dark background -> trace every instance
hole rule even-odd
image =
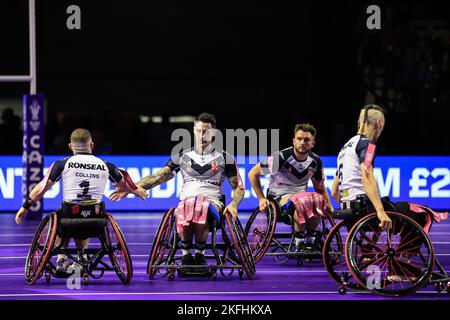
[[[368,103],[379,103],[385,108],[387,119],[385,130],[379,142],[379,152],[386,154],[450,154],[448,133],[449,83],[450,68],[448,58],[450,43],[449,29],[450,6],[448,1],[338,1],[330,2],[308,1],[243,1],[239,2],[211,1],[149,1],[123,0],[119,1],[37,0],[37,29],[38,91],[45,94],[47,107],[46,150],[48,154],[67,153],[68,134],[76,127],[86,127],[93,131],[98,153],[131,154],[165,154],[171,152],[170,133],[177,127],[191,127],[192,124],[169,123],[169,115],[196,115],[204,110],[217,115],[219,128],[281,128],[281,147],[290,145],[293,126],[299,122],[311,122],[318,130],[316,152],[320,154],[337,154],[343,143],[355,134],[359,108]],[[26,0],[5,0],[0,3],[0,74],[28,74],[28,21]],[[20,119],[4,111],[0,131],[0,154],[21,154]],[[371,3],[381,6],[382,30],[366,29],[366,9]],[[81,6],[81,30],[67,30],[66,25],[66,9],[71,3]],[[30,89],[27,84],[0,84],[0,98],[19,98]],[[142,123],[140,115],[163,117],[163,123]]]

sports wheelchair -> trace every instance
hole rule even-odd
[[[57,271],[56,264],[56,255],[65,254],[70,262],[74,262],[79,267],[83,285],[87,285],[90,277],[97,279],[101,278],[105,271],[115,271],[123,284],[130,283],[133,271],[130,254],[123,235],[117,223],[111,215],[105,212],[104,202],[95,202],[91,201],[69,202],[63,202],[61,208],[45,217],[38,227],[26,258],[25,273],[26,280],[29,285],[33,285],[44,273],[46,281],[50,283],[51,277],[60,278],[67,278],[72,277],[74,273]],[[99,238],[99,248],[77,249],[62,248],[62,241],[58,241],[57,234],[60,238],[74,238],[78,239]],[[106,254],[109,258],[111,265],[102,260]]]
[[[290,200],[282,207],[277,200],[269,196],[270,205],[265,211],[261,211],[257,207],[251,214],[245,228],[245,233],[253,255],[255,262],[259,261],[265,256],[273,256],[278,263],[285,263],[291,259],[295,259],[300,267],[305,262],[309,263],[322,261],[322,249],[324,241],[331,228],[335,225],[333,218],[324,210],[322,218],[316,231],[315,247],[302,252],[296,252],[294,229],[294,213],[296,209],[294,203]],[[319,194],[314,192],[303,193],[304,194],[313,197],[323,197]],[[277,224],[282,221],[283,225]],[[318,210],[314,206],[313,210]]]
[[[340,221],[331,229],[323,248],[323,260],[327,271],[337,284],[339,294],[345,294],[348,288],[355,290],[367,290],[376,294],[387,296],[400,296],[413,293],[429,284],[434,284],[437,292],[446,291],[450,293],[450,277],[436,258],[433,246],[428,234],[433,220],[437,222],[446,218],[446,214],[439,214],[426,207],[405,202],[393,203],[387,198],[383,198],[383,203],[386,212],[392,221],[392,227],[389,231],[381,229],[376,213],[372,213],[366,206],[366,200],[357,199],[348,210],[334,210],[333,218]],[[415,208],[414,212],[423,226],[404,213],[411,208]]]
[[[187,277],[208,277],[214,280],[217,278],[217,271],[219,270],[222,276],[228,278],[237,270],[239,275],[240,279],[252,279],[256,271],[254,261],[240,222],[238,218],[234,219],[230,213],[220,214],[215,219],[211,207],[208,208],[207,218],[210,228],[210,240],[206,246],[206,250],[212,252],[212,254],[206,254],[204,258],[215,261],[215,264],[201,265],[181,265],[182,256],[176,253],[181,247],[180,245],[181,239],[176,230],[176,219],[175,208],[171,208],[165,212],[154,239],[147,266],[147,272],[149,279],[153,279],[157,272],[161,277],[166,277],[170,281],[174,280],[176,273],[180,278]],[[217,229],[221,229],[221,235],[222,243],[218,243]],[[225,203],[224,196],[221,203]]]

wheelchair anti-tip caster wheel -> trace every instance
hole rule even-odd
[[[171,272],[168,276],[168,280],[171,281],[173,281],[175,279],[175,275],[172,273]]]
[[[296,264],[297,262],[297,266],[302,266],[303,265],[303,261],[304,260],[301,259],[297,260]]]
[[[339,294],[344,295],[342,294],[346,294],[347,290],[346,287],[342,286],[340,286],[338,290]]]
[[[82,277],[82,284],[84,285],[88,285],[89,281],[89,275],[86,273],[84,273]]]
[[[50,272],[46,271],[45,274],[45,279],[47,283],[50,283],[51,277]]]

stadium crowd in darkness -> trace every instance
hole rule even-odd
[[[0,134],[0,154],[22,154],[22,140],[23,138],[21,122],[21,117],[15,114],[11,108],[7,108],[1,113]]]
[[[380,104],[387,112],[387,123],[384,139],[390,143],[380,144],[380,152],[386,154],[395,154],[422,153],[441,154],[450,153],[448,138],[442,136],[443,128],[448,128],[447,110],[450,104],[450,33],[448,11],[428,2],[400,0],[386,4],[383,8],[382,29],[375,32],[367,31],[364,21],[358,21],[355,25],[359,46],[357,64],[359,88],[348,88],[359,96],[359,106],[370,103]],[[181,127],[191,128],[191,124],[169,123],[168,117],[163,115],[162,123],[142,122],[138,111],[120,111],[106,110],[99,114],[84,115],[78,112],[64,111],[56,111],[57,107],[48,105],[49,112],[46,127],[46,153],[51,154],[66,154],[69,133],[81,124],[92,131],[96,154],[167,154],[171,151],[170,137],[173,129]],[[337,149],[354,131],[354,123],[338,123],[331,119],[324,119],[321,113],[306,119],[318,127],[318,140],[316,151],[320,154],[337,154]],[[0,127],[0,154],[21,154],[22,148],[21,119],[9,109],[2,112]],[[281,147],[289,139],[291,131],[286,128],[294,124],[295,119],[289,124],[271,116],[265,124],[258,119],[259,128],[282,128]],[[419,142],[405,141],[404,124],[413,124],[416,136],[442,137],[437,139],[423,139]],[[231,120],[226,121],[218,114],[219,128],[229,127]],[[193,111],[193,115],[203,111],[215,112],[214,108]],[[373,3],[364,0],[359,7],[364,8]],[[145,116],[160,116],[157,110]],[[427,143],[426,151],[419,144]],[[244,130],[246,125],[239,124]],[[363,14],[360,19],[366,19]]]

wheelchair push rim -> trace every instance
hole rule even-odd
[[[245,236],[247,237],[247,241],[250,247],[253,257],[255,263],[259,262],[263,258],[269,247],[276,228],[276,221],[278,213],[276,205],[270,200],[270,205],[266,211],[260,211],[259,208],[256,208],[251,215],[246,225],[245,232]]]
[[[38,227],[26,258],[25,271],[25,277],[28,284],[32,285],[40,278],[51,255],[56,237],[57,216],[53,212],[42,220]]]
[[[109,251],[110,249],[109,256],[112,264],[116,273],[120,279],[124,284],[129,284],[131,280],[133,273],[132,263],[129,251],[125,239],[121,230],[119,226],[113,217],[109,214],[107,214],[106,239],[107,244]]]
[[[392,226],[389,231],[383,230],[379,227],[379,221],[375,212],[359,220],[350,231],[345,244],[345,254],[347,263],[354,279],[364,288],[374,293],[386,296],[400,296],[413,293],[425,286],[428,282],[434,268],[434,249],[428,236],[419,224],[405,215],[395,212],[386,212],[392,220]]]
[[[337,283],[339,287],[346,287],[354,290],[361,289],[359,285],[352,278],[352,276],[346,262],[344,249],[345,245],[341,232],[341,228],[345,228],[345,221],[339,221],[329,232],[324,242],[322,254],[325,268],[332,279]]]
[[[226,211],[225,216],[225,222],[228,228],[231,240],[232,240],[233,246],[238,256],[243,272],[240,272],[241,279],[242,278],[252,279],[256,271],[255,264],[251,250],[249,246],[243,229],[238,218],[236,216],[235,220],[230,213]]]
[[[157,271],[157,267],[154,265],[159,265],[163,261],[164,255],[166,251],[170,246],[169,244],[173,237],[174,233],[175,220],[174,213],[175,208],[170,208],[172,209],[167,210],[157,231],[153,242],[147,266],[147,272],[149,276],[149,279],[152,279]]]

